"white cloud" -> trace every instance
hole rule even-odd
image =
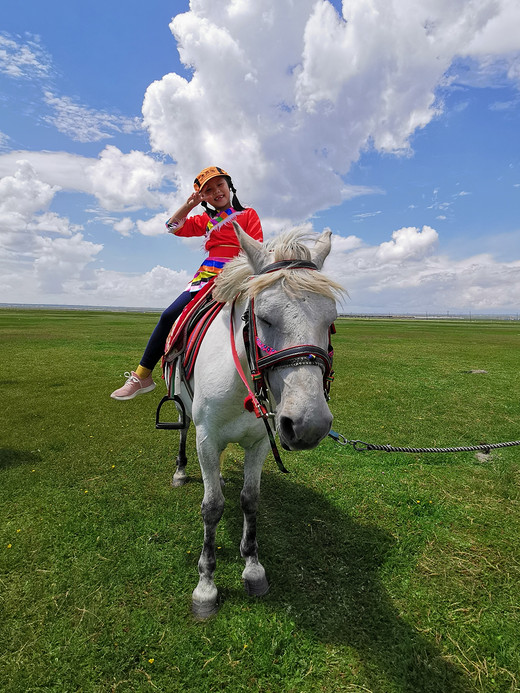
[[[12,176],[17,169],[19,160],[27,160],[40,180],[51,186],[57,186],[63,190],[92,193],[91,186],[86,171],[97,159],[89,158],[66,152],[31,151],[24,150],[22,151],[13,151],[0,155],[0,177]]]
[[[23,296],[28,287],[32,287],[33,296],[41,296],[48,293],[57,294],[65,291],[65,284],[70,278],[83,276],[89,264],[102,249],[102,245],[85,241],[77,226],[71,225],[68,219],[47,210],[59,188],[39,179],[34,169],[28,161],[20,160],[13,175],[0,178],[0,272],[3,276],[2,287],[5,296],[19,293]],[[49,233],[60,237],[50,238]]]
[[[23,230],[36,212],[47,208],[55,194],[59,188],[48,184],[38,179],[34,170],[27,160],[16,161],[16,168],[13,175],[0,178],[0,234],[10,234],[17,231]]]
[[[149,236],[154,236],[166,234],[167,232],[165,227],[166,215],[162,212],[147,220],[138,220],[136,223],[137,228],[142,235]]]
[[[161,309],[169,305],[185,288],[191,277],[185,270],[177,272],[161,266],[157,266],[141,275],[102,270],[95,271],[87,281],[68,282],[68,304],[78,303],[90,305],[111,306],[134,306]]]
[[[70,239],[61,238],[53,239],[43,237],[39,238],[38,256],[33,264],[39,288],[43,293],[57,295],[66,293],[68,298],[67,284],[70,280],[83,279],[88,276],[87,267],[102,249],[102,245],[85,241],[81,233],[73,235]]]
[[[0,150],[4,150],[8,148],[10,137],[4,133],[0,131]]]
[[[113,228],[119,233],[123,236],[130,236],[132,232],[135,228],[135,224],[132,219],[128,217],[124,217],[124,218],[114,223],[113,224]]]
[[[40,115],[41,120],[54,126],[57,130],[78,142],[95,142],[112,137],[116,134],[130,134],[142,130],[141,120],[135,117],[131,118],[103,111],[99,111],[77,103],[68,96],[53,93],[51,85],[55,76],[51,58],[40,44],[38,37],[30,37],[26,41],[17,36],[10,36],[4,33],[0,37],[0,72],[18,80],[30,79],[42,89],[37,111],[43,112],[46,106],[50,107],[52,113]]]
[[[72,225],[67,217],[61,216],[53,212],[46,212],[39,215],[34,215],[27,225],[28,230],[35,232],[37,234],[51,233],[63,236],[70,236],[74,233],[81,231],[83,227],[79,225]]]
[[[171,24],[182,60],[195,70],[190,82],[173,73],[148,87],[143,106],[144,121],[155,149],[169,153],[175,160],[179,179],[186,194],[198,169],[214,161],[231,171],[241,198],[259,208],[263,216],[295,217],[304,218],[318,209],[339,203],[351,195],[369,193],[369,188],[351,188],[328,165],[316,171],[316,156],[310,149],[319,146],[321,156],[326,157],[326,142],[319,143],[313,135],[314,123],[307,122],[295,104],[296,67],[302,60],[305,24],[314,2],[299,2],[297,10],[291,3],[270,1],[258,6],[251,3],[233,3],[227,6],[205,2],[192,3],[192,11],[176,17]],[[226,87],[224,96],[220,87],[224,78]],[[322,131],[327,132],[330,126],[324,121]],[[352,155],[358,155],[354,145]]]
[[[490,18],[474,35],[467,45],[461,47],[460,53],[462,60],[454,67],[453,74],[455,79],[462,84],[483,87],[498,87],[513,82],[520,88],[520,33],[517,29],[520,25],[520,5],[514,0],[496,0],[495,8],[490,8]],[[510,104],[497,104],[496,108],[509,108]]]
[[[393,262],[414,259],[422,259],[426,254],[431,253],[438,240],[438,235],[436,231],[428,226],[424,226],[421,232],[415,227],[402,228],[392,233],[392,241],[382,243],[379,247],[376,254],[376,258],[380,263]]]
[[[26,41],[20,40],[16,40],[5,33],[0,34],[0,72],[16,79],[30,79],[46,77],[51,73],[51,62],[49,57],[39,43],[37,37],[28,37]]]
[[[422,231],[412,228],[404,228],[392,233],[392,241],[384,242],[377,246],[355,245],[351,248],[343,248],[333,236],[333,251],[326,261],[324,272],[344,285],[349,295],[342,307],[343,312],[377,312],[412,313],[459,311],[488,313],[504,311],[517,312],[520,293],[520,261],[508,262],[499,262],[489,254],[483,254],[456,261],[449,257],[435,253],[438,233],[430,227],[423,227]]]
[[[496,4],[497,9],[486,24],[478,31],[469,43],[466,50],[467,55],[482,56],[488,56],[493,54],[512,55],[520,50],[520,38],[518,30],[520,23],[520,5],[513,0],[499,0]]]
[[[22,151],[0,154],[0,176],[12,177],[20,159],[26,160],[35,172],[39,180],[52,187],[94,195],[101,206],[108,211],[136,210],[143,208],[155,208],[170,209],[179,199],[177,195],[161,191],[164,182],[170,180],[173,174],[171,165],[166,165],[151,156],[139,151],[131,151],[126,155],[113,145],[108,145],[101,152],[98,158],[81,156],[64,152],[38,152]]]
[[[361,247],[364,245],[361,239],[353,235],[346,237],[339,236],[334,234],[332,237],[332,252],[333,256],[337,252],[341,253],[350,251]]]
[[[106,209],[112,211],[121,211],[127,209],[138,209],[144,207],[152,208],[164,207],[172,197],[158,191],[167,175],[168,169],[165,165],[140,151],[132,151],[127,154],[122,153],[118,148],[109,144],[101,153],[98,159],[91,163],[86,171],[90,184],[90,190],[97,198],[100,204]]]
[[[359,221],[361,221],[367,218],[373,217],[378,215],[381,214],[381,211],[374,211],[376,212],[372,212],[358,213],[354,214],[354,220]]]
[[[45,103],[52,108],[54,114],[45,116],[43,120],[55,126],[58,130],[72,139],[81,142],[93,142],[112,137],[117,133],[132,133],[141,129],[140,119],[120,116],[105,112],[101,112],[73,102],[71,98],[64,96],[57,96],[46,90],[44,96]]]
[[[327,0],[303,0],[296,5],[289,0],[265,0],[261,4],[240,2],[227,3],[199,0],[190,4],[190,11],[176,16],[171,24],[182,62],[194,72],[191,81],[172,73],[149,86],[143,105],[144,121],[154,149],[170,154],[175,161],[177,177],[186,192],[197,170],[213,162],[228,168],[244,195],[263,215],[302,219],[352,196],[373,191],[351,188],[343,179],[364,149],[372,146],[382,152],[409,154],[411,134],[428,124],[443,108],[435,96],[439,85],[445,85],[445,73],[459,56],[483,56],[487,26],[501,16],[507,17],[509,3],[492,0],[402,0],[393,4],[385,0],[351,0],[344,5],[341,18]],[[509,45],[518,46],[518,38],[508,29]],[[491,47],[498,53],[504,53],[498,42]]]

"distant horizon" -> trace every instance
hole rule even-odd
[[[444,313],[427,311],[403,312],[396,311],[382,312],[374,312],[361,311],[357,312],[339,312],[337,317],[342,318],[354,317],[395,318],[438,319],[481,319],[520,320],[520,311],[487,313],[482,313],[470,311],[448,311]],[[98,306],[82,304],[13,303],[0,303],[0,309],[47,309],[66,310],[112,312],[161,313],[165,308],[121,306]]]

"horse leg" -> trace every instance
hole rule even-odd
[[[188,477],[187,477],[185,469],[187,464],[186,449],[186,444],[188,431],[191,421],[187,416],[186,421],[187,424],[185,428],[180,430],[180,436],[179,449],[176,461],[176,470],[172,479],[171,486],[174,487],[178,487],[183,486],[186,482]]]
[[[263,463],[267,453],[265,441],[261,441],[258,445],[246,451],[244,467],[244,486],[242,490],[240,499],[244,516],[243,533],[240,548],[241,554],[245,561],[245,568],[242,575],[246,592],[250,596],[263,596],[268,592],[269,586],[264,569],[258,559],[258,546],[256,537],[257,525],[257,512],[260,493],[260,482]]]
[[[222,491],[220,479],[220,455],[218,451],[211,450],[206,439],[202,444],[198,442],[197,447],[204,485],[204,494],[201,509],[204,525],[204,541],[202,551],[198,562],[199,582],[192,595],[192,609],[195,617],[201,620],[209,618],[217,612],[217,590],[213,577],[216,565],[215,544],[217,526],[221,518],[224,507],[224,497]]]

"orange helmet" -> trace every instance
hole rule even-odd
[[[219,167],[214,166],[210,166],[202,170],[194,180],[194,187],[195,191],[199,192],[205,184],[211,179],[215,177],[221,176],[225,176],[230,179],[229,174],[223,169]]]

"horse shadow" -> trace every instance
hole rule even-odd
[[[406,693],[448,693],[474,690],[464,671],[445,659],[440,649],[427,639],[400,614],[387,591],[380,576],[395,546],[395,540],[389,533],[373,525],[364,525],[333,505],[322,493],[298,482],[296,474],[286,476],[274,472],[263,475],[258,522],[259,557],[265,567],[271,588],[264,600],[270,607],[289,616],[299,628],[308,630],[323,643],[349,647],[357,651],[368,679],[372,679],[376,690],[381,690],[381,674],[394,681],[397,689]],[[239,543],[241,534],[241,512],[234,486],[241,486],[242,478],[238,470],[227,477],[226,511],[223,518],[234,541]],[[244,600],[244,595],[227,593],[232,601]]]
[[[0,448],[0,471],[21,465],[29,465],[33,466],[40,462],[41,462],[41,455],[35,452],[23,450],[19,450],[7,448]]]

